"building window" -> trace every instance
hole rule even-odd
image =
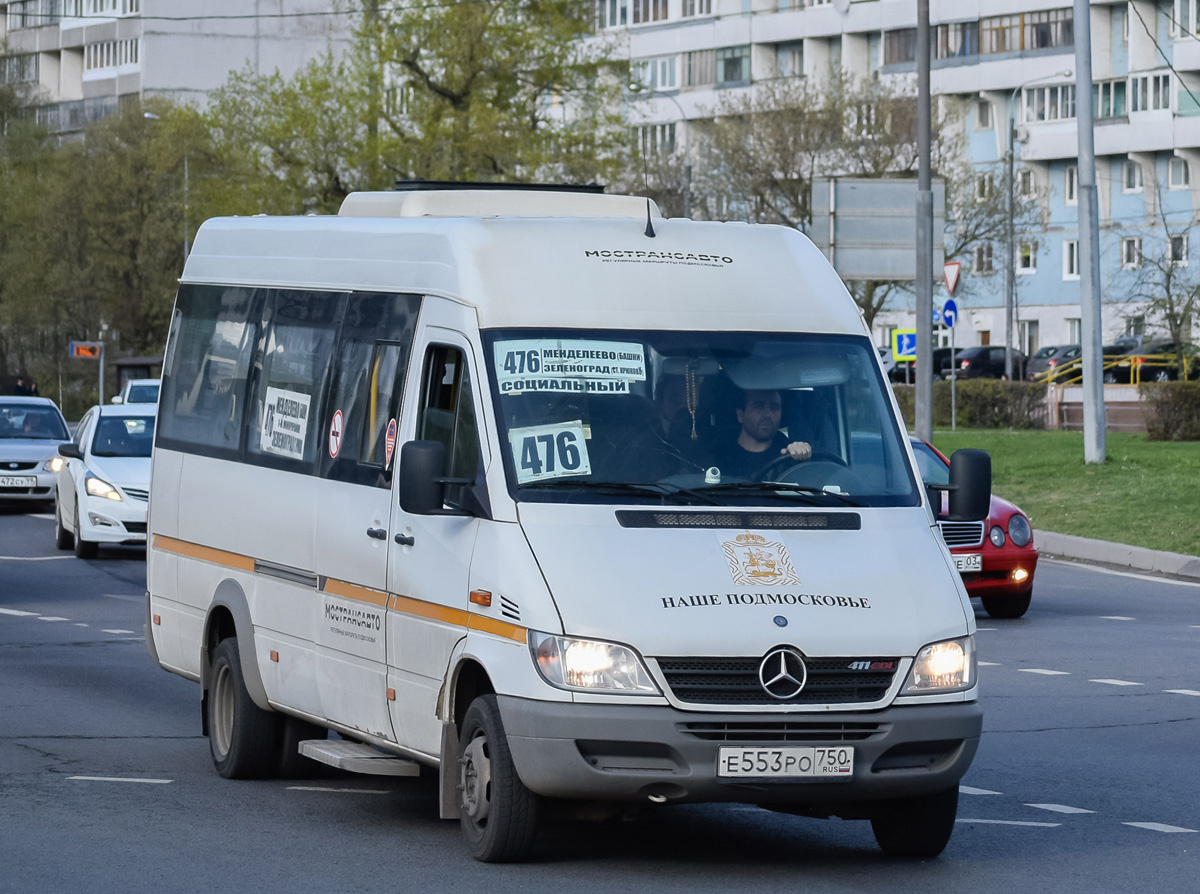
[[[1063,280],[1075,280],[1080,278],[1079,270],[1078,240],[1065,240],[1063,243]]]
[[[1016,172],[1016,194],[1018,198],[1029,199],[1036,197],[1036,180],[1033,170],[1025,168]]]
[[[1027,88],[1023,92],[1024,96],[1022,106],[1024,123],[1075,118],[1075,87],[1071,85],[1057,85],[1043,87]]]
[[[1100,82],[1093,85],[1093,114],[1098,118],[1124,117],[1127,113],[1126,96],[1126,83],[1124,79]]]
[[[1142,255],[1142,242],[1141,237],[1123,237],[1121,243],[1121,247],[1122,269],[1135,269],[1140,266]]]
[[[92,71],[136,65],[139,60],[139,37],[125,40],[109,41],[87,45],[84,52],[85,71]]]
[[[604,28],[618,27],[628,24],[628,0],[599,0],[598,6],[599,16],[599,27]]]
[[[632,0],[633,8],[633,24],[642,24],[655,21],[665,20],[667,16],[667,0]]]
[[[1077,165],[1072,165],[1065,168],[1064,183],[1064,204],[1068,206],[1073,206],[1077,205],[1078,199],[1078,169]]]
[[[979,22],[961,22],[936,26],[934,53],[936,59],[957,58],[979,55]]]
[[[718,49],[715,54],[716,70],[716,83],[720,86],[726,86],[736,84],[744,84],[750,82],[750,45]]]
[[[1017,260],[1017,272],[1021,274],[1031,274],[1036,273],[1037,247],[1037,242],[1029,242],[1018,245]]]
[[[991,173],[980,173],[975,175],[974,184],[974,193],[976,202],[984,202],[991,198],[993,190],[993,181]]]
[[[1185,233],[1180,235],[1169,235],[1167,247],[1168,248],[1167,261],[1174,266],[1187,266],[1188,262],[1188,237]]]
[[[976,130],[989,131],[994,127],[993,123],[992,106],[990,102],[985,100],[980,100],[976,102]]]
[[[916,53],[917,29],[911,28],[885,32],[884,37],[884,65],[902,64],[915,62]]]
[[[1081,318],[1068,318],[1065,320],[1067,327],[1067,338],[1066,340],[1068,344],[1080,344],[1082,340],[1081,335]]]
[[[34,53],[0,56],[0,83],[12,84],[23,83],[36,83],[39,79],[39,65],[38,54]]]
[[[712,0],[682,0],[681,13],[681,17],[690,17],[704,15],[711,15],[712,9]]]
[[[636,133],[639,148],[645,156],[664,154],[674,154],[676,147],[676,123],[638,126]]]
[[[714,84],[716,79],[715,52],[711,49],[690,52],[686,54],[686,67],[684,80],[685,86],[692,87],[709,85]]]
[[[1170,37],[1195,37],[1195,24],[1192,20],[1192,14],[1193,4],[1192,0],[1174,0],[1172,18],[1170,24]]]
[[[1019,329],[1019,341],[1020,349],[1028,356],[1033,356],[1036,352],[1039,346],[1039,323],[1035,320],[1029,320],[1025,321],[1019,321],[1018,325]]]
[[[677,86],[676,79],[676,56],[665,56],[649,59],[631,61],[631,81],[640,87],[652,90],[673,89]]]
[[[1142,168],[1141,164],[1133,160],[1126,160],[1123,167],[1122,184],[1122,193],[1139,193],[1143,191],[1144,185]]]
[[[1170,108],[1170,85],[1169,74],[1160,74],[1130,77],[1130,113],[1150,111],[1166,110]]]
[[[804,73],[803,54],[803,42],[781,44],[777,45],[777,70],[778,76],[786,78],[795,78],[802,77]]]
[[[1130,336],[1141,336],[1145,334],[1145,315],[1138,315],[1126,318],[1125,335]]]
[[[1190,170],[1187,160],[1180,158],[1170,158],[1168,164],[1168,184],[1170,189],[1183,189],[1190,187]]]
[[[1073,8],[983,18],[980,22],[981,42],[981,51],[986,54],[1055,48],[1073,46]]]
[[[972,268],[974,273],[981,275],[991,274],[994,270],[993,261],[993,245],[989,242],[977,244],[973,249]]]

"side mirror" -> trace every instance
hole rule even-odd
[[[58,445],[58,451],[59,455],[67,458],[82,459],[82,453],[76,444],[71,442]]]
[[[117,396],[112,397],[110,402],[113,404],[119,405],[123,403],[123,398],[119,395],[115,395]]]
[[[949,519],[957,521],[977,521],[987,518],[990,508],[992,475],[990,453],[976,449],[960,449],[952,454],[950,461],[949,484]]]
[[[445,446],[439,442],[427,440],[406,442],[401,449],[398,471],[400,476],[399,489],[399,504],[404,511],[416,515],[428,515],[441,514],[444,503],[445,486],[442,480],[445,466]]]

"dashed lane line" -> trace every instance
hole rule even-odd
[[[63,617],[57,616],[38,616],[38,621],[53,622],[65,622],[71,619]]]
[[[1028,673],[1049,676],[1070,675],[1070,672],[1046,669],[1034,668],[1022,668],[1018,671]]]
[[[343,788],[322,786],[288,786],[286,790],[293,791],[324,792],[329,793],[344,793],[384,795],[393,793],[389,790],[353,788],[347,787]]]
[[[1142,683],[1115,679],[1090,679],[1089,682],[1099,683],[1104,684],[1124,687],[1125,686],[1142,686]]]
[[[999,662],[991,662],[979,661],[978,664],[980,666],[990,666],[988,667],[1002,666]]]
[[[33,617],[38,615],[38,612],[33,612],[10,609],[0,608],[0,614],[18,617]]]
[[[1000,795],[1003,793],[964,785],[960,785],[959,790],[961,794],[976,795]]]
[[[1125,822],[1123,825],[1154,831],[1169,833],[1194,833],[1198,830],[1164,824],[1151,822]]]
[[[1167,693],[1185,695],[1189,696],[1200,697],[1200,691],[1184,689],[1169,689],[1163,691]]]
[[[1133,621],[1137,619],[1125,616],[1100,616],[1100,619],[1106,620],[1123,621]]]
[[[135,632],[131,630],[121,629],[102,629],[102,632],[106,633],[120,635],[131,634]]]
[[[175,780],[169,779],[123,777],[83,776],[69,776],[68,780],[80,781],[103,782],[137,783],[146,784],[170,784]]]
[[[1003,825],[1046,828],[1060,827],[1062,823],[990,819],[968,818],[958,818],[955,823],[970,824],[980,824]]]
[[[66,555],[42,556],[0,556],[0,561],[47,561],[73,559],[75,558],[72,554]]]
[[[1036,803],[1027,803],[1025,806],[1058,813],[1067,814],[1093,814],[1095,811],[1063,805],[1056,804]]]

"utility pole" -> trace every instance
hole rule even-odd
[[[917,352],[916,357],[915,426],[917,437],[932,442],[933,416],[932,408],[933,382],[932,358],[933,228],[933,199],[931,185],[931,122],[929,0],[918,0],[917,49],[918,79],[918,175],[915,282]]]
[[[1106,458],[1106,417],[1104,400],[1102,330],[1100,295],[1099,232],[1093,125],[1090,8],[1089,0],[1074,0],[1076,79],[1076,102],[1078,133],[1078,242],[1080,265],[1080,279],[1084,447],[1086,463],[1103,463]]]

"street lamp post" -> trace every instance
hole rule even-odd
[[[629,88],[631,93],[636,95],[657,96],[667,99],[673,103],[679,112],[681,124],[683,128],[684,144],[683,148],[684,156],[683,215],[686,219],[691,217],[690,201],[692,166],[690,155],[690,130],[685,112],[675,96],[649,88],[637,83],[630,83]]]
[[[1016,119],[1015,112],[1016,95],[1027,87],[1052,79],[1072,77],[1073,71],[1064,69],[1051,75],[1032,79],[1020,84],[1011,91],[1006,110],[1007,127],[1006,175],[1007,207],[1006,234],[1007,252],[1005,286],[1005,376],[1009,381],[1013,381],[1013,336],[1015,309],[1015,177],[1014,164]]]

